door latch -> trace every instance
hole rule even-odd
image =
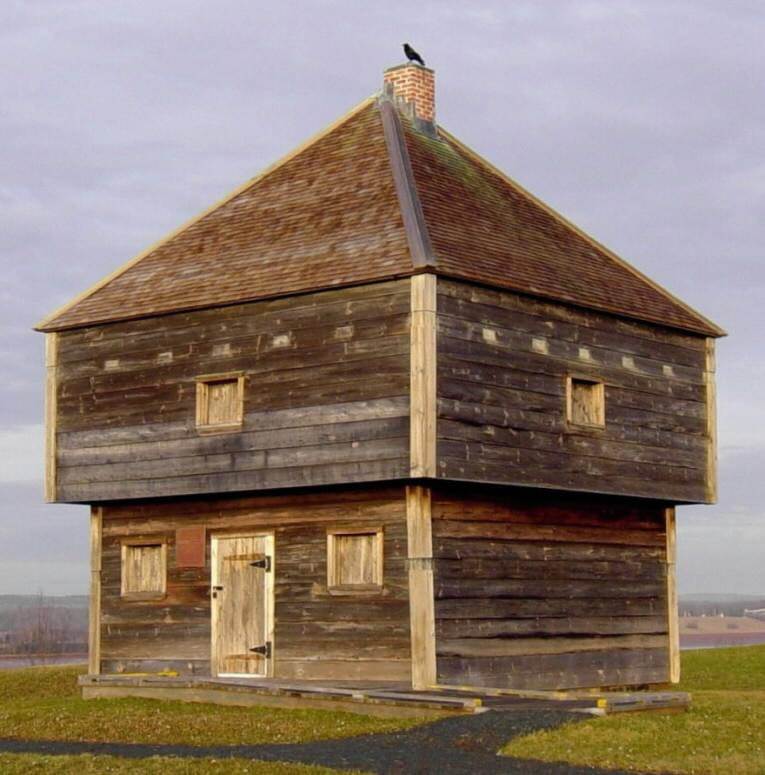
[[[261,646],[252,647],[248,650],[253,653],[263,655],[267,659],[271,658],[272,645],[272,641],[266,641],[266,643]]]
[[[261,559],[250,563],[251,567],[259,568],[263,568],[267,572],[271,571],[271,556],[266,556]]]
[[[211,591],[212,597],[213,599],[217,599],[217,593],[223,591],[223,586],[217,585],[215,585],[211,587]]]

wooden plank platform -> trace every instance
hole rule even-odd
[[[483,707],[502,709],[542,705],[547,708],[555,707],[598,715],[608,715],[625,712],[648,711],[682,712],[688,709],[691,703],[691,696],[688,692],[670,691],[606,691],[594,689],[550,691],[538,690],[514,690],[510,689],[439,685],[430,688],[446,696],[481,695]]]
[[[511,711],[546,709],[569,710],[597,715],[648,710],[683,711],[690,705],[690,695],[682,692],[572,692],[516,691],[475,687],[435,686],[426,690],[414,690],[399,682],[334,681],[331,685],[318,681],[292,681],[239,677],[184,677],[156,674],[124,674],[80,676],[79,681],[84,699],[130,697],[245,706],[274,706],[288,708],[310,708],[349,712],[385,717],[419,717],[435,714],[470,714],[488,710]]]
[[[591,711],[594,715],[608,715],[616,713],[647,711],[680,712],[687,710],[690,706],[691,700],[691,695],[684,692],[647,692],[645,693],[629,693],[622,695],[607,695],[598,700],[597,708]]]
[[[89,675],[80,677],[79,681],[84,699],[115,697],[141,697],[153,699],[176,700],[246,706],[264,705],[291,708],[311,708],[343,711],[386,717],[418,717],[434,713],[475,713],[483,710],[480,698],[476,696],[447,696],[434,692],[417,692],[406,690],[399,684],[386,685],[379,683],[369,686],[362,684],[328,686],[322,683],[281,681],[269,679],[177,677],[152,675]]]

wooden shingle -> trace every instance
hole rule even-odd
[[[38,330],[50,331],[386,280],[426,271],[711,336],[724,335],[723,331],[546,206],[443,130],[414,120],[399,104],[384,96],[368,99],[319,136],[203,214],[38,324]]]

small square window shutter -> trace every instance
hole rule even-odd
[[[244,376],[235,374],[213,375],[197,378],[197,401],[196,422],[198,427],[202,429],[234,429],[242,423],[243,417],[243,400]]]
[[[603,427],[605,422],[604,387],[603,382],[570,377],[568,385],[568,419],[571,424],[595,427]]]
[[[331,588],[353,590],[374,589],[382,586],[383,579],[382,556],[382,530],[347,532],[336,531],[328,534],[328,586]]]
[[[209,392],[208,399],[208,412],[207,423],[211,425],[239,422],[238,403],[238,380],[227,380],[223,381],[210,383],[208,387]]]
[[[375,534],[364,534],[360,535],[337,535],[335,548],[338,568],[337,584],[341,586],[354,585],[371,585],[375,583],[376,573],[374,554]]]
[[[161,595],[165,593],[166,579],[165,545],[160,543],[154,544],[122,544],[122,576],[121,591],[123,596],[140,595]]]

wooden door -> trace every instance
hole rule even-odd
[[[249,535],[245,536],[212,536],[212,578],[211,591],[212,639],[211,667],[213,675],[242,675],[267,676],[272,673],[273,593],[273,535]]]

